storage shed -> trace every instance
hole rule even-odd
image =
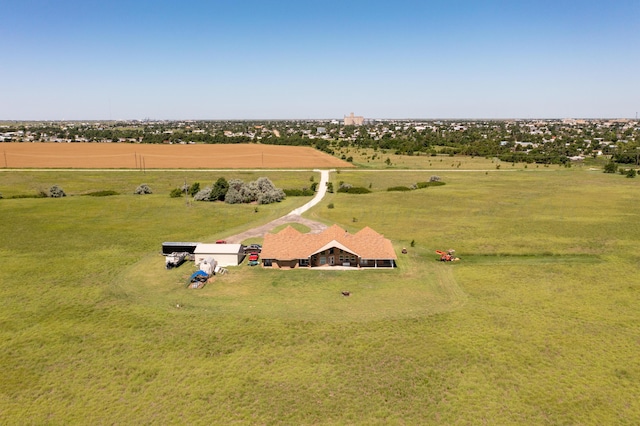
[[[175,252],[185,252],[193,254],[198,244],[201,244],[197,242],[162,242],[162,254],[165,256]]]
[[[239,265],[244,259],[244,252],[241,244],[201,244],[203,243],[197,245],[194,252],[196,265],[200,264],[201,261],[212,256],[220,267],[235,266]]]

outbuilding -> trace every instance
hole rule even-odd
[[[194,252],[196,265],[200,264],[205,258],[214,258],[219,267],[235,266],[239,265],[244,259],[245,255],[241,244],[209,244],[199,243]]]

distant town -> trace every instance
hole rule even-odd
[[[542,119],[472,120],[368,119],[351,113],[342,119],[308,120],[226,120],[218,121],[196,120],[50,121],[0,121],[0,142],[42,142],[75,143],[83,142],[176,144],[199,143],[256,143],[282,145],[310,146],[331,154],[347,147],[379,149],[401,155],[462,155],[496,157],[504,161],[552,164],[580,161],[588,157],[610,156],[618,163],[638,163],[640,151],[640,121],[636,119]]]

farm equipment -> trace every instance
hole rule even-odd
[[[186,261],[189,257],[190,253],[186,252],[173,252],[165,257],[165,265],[166,269],[171,269],[179,266]]]
[[[455,257],[455,250],[451,249],[450,249],[445,252],[446,251],[436,250],[436,254],[440,255],[440,259],[438,260],[445,262],[455,261],[459,261],[461,259],[457,257]]]

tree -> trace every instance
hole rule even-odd
[[[65,197],[66,195],[63,189],[57,185],[53,185],[49,190],[49,197],[56,198]]]
[[[210,196],[212,189],[211,187],[205,187],[205,188],[197,192],[194,196],[194,200],[197,201],[210,201]]]
[[[211,201],[224,201],[227,193],[229,189],[229,184],[224,177],[220,177],[214,184],[211,189],[210,198]]]
[[[190,186],[188,190],[188,194],[191,196],[195,196],[200,190],[200,184],[199,182],[195,182]]]
[[[239,179],[233,179],[228,182],[229,186],[224,199],[226,203],[232,204],[243,203],[243,197],[241,192],[244,185],[243,181]]]
[[[135,191],[134,194],[138,195],[151,194],[152,194],[152,191],[150,187],[145,183],[138,186]]]
[[[616,173],[618,167],[616,163],[613,161],[609,161],[604,167],[604,173]]]

